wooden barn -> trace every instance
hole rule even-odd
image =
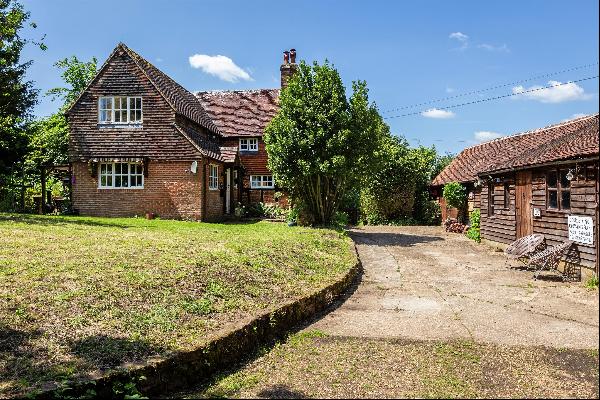
[[[481,212],[481,235],[483,239],[497,243],[508,244],[524,236],[535,233],[544,234],[547,245],[554,245],[566,240],[572,240],[578,257],[577,261],[583,268],[584,274],[594,271],[598,275],[599,249],[598,243],[599,201],[599,142],[598,113],[535,130],[500,138],[465,149],[431,182],[435,192],[440,193],[443,185],[456,180],[466,187],[469,194],[468,209],[479,208]],[[445,200],[439,199],[442,206]]]

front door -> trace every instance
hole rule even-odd
[[[225,194],[226,210],[226,214],[230,214],[231,212],[231,168],[227,168],[226,171],[226,177]]]
[[[517,238],[529,235],[533,233],[533,222],[531,204],[532,198],[531,171],[518,171],[516,175],[515,204],[516,212],[516,232]]]

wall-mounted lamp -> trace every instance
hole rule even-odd
[[[573,180],[574,176],[572,169],[569,169],[568,173],[566,174],[565,178],[570,181]]]

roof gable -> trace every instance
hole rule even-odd
[[[119,43],[91,81],[86,88],[71,105],[67,110],[65,114],[69,114],[81,98],[84,93],[95,83],[102,74],[112,59],[121,54],[126,54],[132,59],[134,63],[143,73],[176,113],[185,117],[214,133],[220,134],[218,127],[215,125],[201,105],[192,94],[145,59],[122,43]]]

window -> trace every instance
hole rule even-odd
[[[487,195],[488,201],[488,215],[493,215],[494,213],[494,193],[495,187],[493,183],[489,183],[488,186],[488,197]]]
[[[509,209],[510,207],[510,188],[508,183],[506,183],[505,182],[503,190],[504,188],[503,195],[504,195],[503,202],[503,208],[505,209]]]
[[[209,189],[212,190],[217,190],[219,185],[218,170],[218,166],[216,165],[211,165],[213,164],[209,165]]]
[[[251,188],[254,189],[270,189],[274,188],[273,181],[273,179],[271,175],[251,175],[250,179],[251,183]]]
[[[570,170],[566,169],[562,169],[560,170],[553,170],[548,172],[546,181],[547,195],[547,208],[557,210],[570,210],[570,180],[566,178]]]
[[[99,122],[103,123],[107,123],[112,122],[113,98],[111,97],[101,97],[99,100]]]
[[[258,139],[256,138],[240,138],[240,151],[245,152],[243,151],[250,152],[257,152],[258,150]]]
[[[135,97],[115,96],[113,97],[99,97],[99,114],[98,118],[99,123],[113,124],[127,124],[142,123],[142,97]]]
[[[101,163],[99,167],[99,188],[143,188],[143,166],[138,163]]]

